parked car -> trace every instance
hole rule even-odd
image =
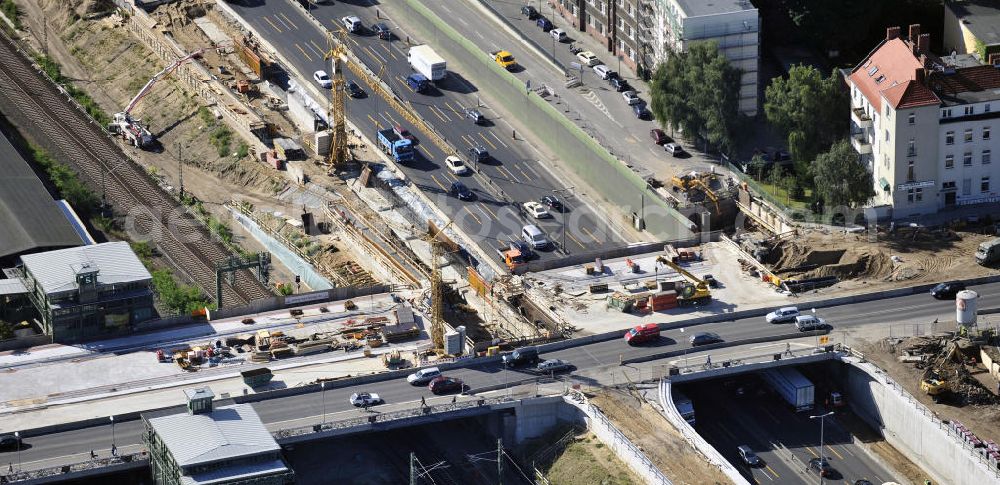
[[[594,53],[590,51],[583,51],[576,54],[576,58],[585,66],[590,67],[597,65],[601,63],[600,61]]]
[[[665,133],[662,129],[650,129],[650,135],[656,145],[661,145],[661,146],[670,141],[670,139]]]
[[[459,157],[455,156],[448,156],[445,161],[445,164],[449,171],[456,175],[463,175],[468,173],[469,169]]]
[[[563,360],[557,359],[551,359],[549,360],[545,360],[539,363],[536,368],[536,371],[540,373],[550,373],[566,371],[572,369],[572,365]]]
[[[485,120],[485,118],[479,110],[474,108],[466,108],[464,111],[466,117],[470,119],[476,124],[482,124]]]
[[[690,337],[690,346],[697,346],[706,345],[714,343],[722,342],[723,340],[720,336],[714,333],[710,332],[700,332]]]
[[[332,80],[324,70],[318,70],[313,75],[314,79],[321,87],[329,89],[332,88]]]
[[[637,119],[643,120],[650,117],[650,113],[646,106],[646,103],[640,100],[640,102],[632,105],[633,112]]]
[[[536,219],[540,219],[552,217],[546,209],[545,206],[538,202],[532,201],[523,203],[523,207],[527,213]]]
[[[460,392],[464,390],[464,384],[462,380],[451,377],[440,376],[432,380],[428,385],[428,389],[434,394],[440,394],[450,392],[458,391]]]
[[[552,38],[558,42],[565,42],[569,40],[569,38],[565,31],[561,29],[552,29],[549,33]]]
[[[553,29],[553,25],[550,20],[544,17],[539,16],[536,21],[536,26],[538,26],[543,32],[547,32]]]
[[[798,307],[782,307],[765,315],[765,319],[767,323],[774,323],[793,322],[800,314]]]
[[[653,323],[637,325],[626,332],[624,338],[627,344],[634,345],[656,340],[660,337],[660,330],[657,324]]]
[[[346,16],[341,19],[343,25],[348,32],[353,33],[357,33],[361,31],[363,27],[363,25],[360,18],[356,16]]]
[[[808,465],[808,469],[819,474],[824,477],[828,477],[832,474],[833,470],[826,459],[817,457],[809,460]]]
[[[428,383],[433,379],[441,376],[441,372],[438,367],[429,367],[418,370],[407,377],[407,381],[411,384],[416,385],[423,385]]]
[[[683,149],[679,144],[675,143],[666,143],[664,146],[665,151],[675,157],[679,156],[684,153]]]
[[[372,28],[374,32],[375,32],[379,39],[386,40],[392,40],[392,33],[390,28],[384,23],[380,23],[373,24]]]
[[[475,193],[470,190],[465,184],[459,181],[456,181],[451,184],[449,191],[449,194],[456,197],[460,200],[465,201],[470,201],[476,199]]]
[[[930,291],[931,296],[937,299],[955,299],[958,292],[966,289],[965,284],[960,282],[944,282],[946,283],[941,283],[933,287]]]
[[[539,355],[536,347],[530,346],[516,349],[511,353],[504,355],[502,358],[504,365],[510,367],[515,367],[527,364],[532,364],[539,361]]]
[[[826,328],[826,323],[824,319],[811,315],[801,315],[795,318],[795,326],[800,331],[805,331],[816,330]]]
[[[556,211],[560,213],[564,211],[564,206],[562,202],[554,196],[547,195],[540,198],[540,202],[551,210]]]
[[[393,128],[393,132],[400,138],[409,140],[414,143],[415,137],[405,128],[401,125],[397,124]]]
[[[375,405],[384,403],[383,399],[376,393],[360,392],[362,393],[354,393],[351,395],[349,400],[352,405],[358,407]]]
[[[761,462],[760,458],[755,454],[749,446],[745,445],[742,445],[737,448],[738,453],[745,464],[749,466],[754,467],[759,466]]]
[[[361,98],[366,96],[366,92],[354,81],[350,81],[347,86],[347,91],[352,98]]]
[[[483,162],[489,159],[490,155],[487,149],[481,146],[476,146],[468,149],[469,152],[475,161],[479,162]]]
[[[630,106],[641,102],[641,100],[633,89],[622,93],[623,98]]]
[[[521,14],[526,16],[530,20],[534,20],[540,16],[538,12],[533,6],[527,5],[523,5],[520,10]]]
[[[618,92],[622,92],[631,90],[631,86],[629,84],[625,79],[619,78],[611,78],[609,81],[610,85]]]
[[[607,66],[603,64],[600,64],[593,66],[594,73],[603,80],[607,80],[609,73],[614,72]]]

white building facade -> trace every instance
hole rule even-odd
[[[994,204],[1000,201],[1000,165],[991,160],[1000,148],[995,131],[1000,129],[1000,69],[994,66],[969,64],[970,58],[937,58],[929,52],[929,34],[920,34],[920,25],[911,25],[908,40],[901,39],[899,27],[888,28],[885,40],[845,77],[851,93],[851,143],[870,169],[876,196],[869,202],[881,218],[910,219],[964,205]]]

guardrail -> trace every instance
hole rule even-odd
[[[142,451],[136,453],[124,454],[106,458],[95,458],[88,461],[50,467],[29,471],[16,471],[0,477],[0,483],[13,483],[38,480],[74,473],[84,472],[112,467],[121,468],[144,467],[149,459],[147,451]],[[106,470],[99,473],[107,473]]]

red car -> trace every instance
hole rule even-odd
[[[669,137],[665,133],[662,129],[650,129],[650,135],[656,145],[662,145],[670,141]]]
[[[638,325],[628,330],[624,337],[627,344],[634,345],[658,339],[660,335],[660,330],[657,324],[653,323],[648,323],[650,324]]]
[[[428,388],[433,394],[439,394],[456,391],[460,392],[464,390],[464,384],[462,380],[456,378],[441,376],[430,381]]]
[[[414,136],[405,128],[398,124],[393,127],[394,133],[401,138],[409,140],[412,142],[415,140]]]

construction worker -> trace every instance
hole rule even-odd
[[[421,400],[421,407],[427,407],[427,406],[424,395],[423,397],[422,395]]]

